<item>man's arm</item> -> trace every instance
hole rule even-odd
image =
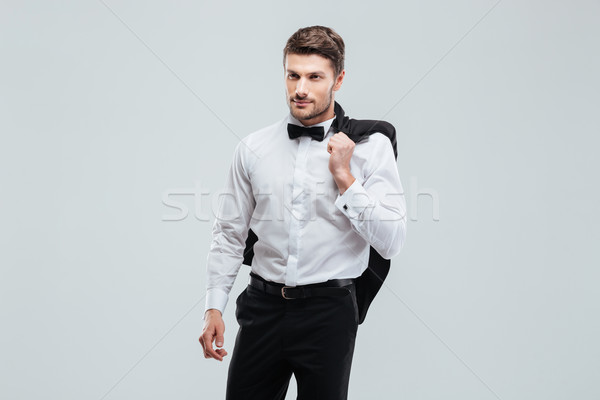
[[[220,195],[218,212],[212,230],[213,237],[207,260],[207,290],[204,319],[208,309],[217,309],[223,314],[229,298],[229,294],[243,261],[243,253],[248,233],[249,223],[255,207],[255,201],[247,169],[249,156],[247,144],[240,142],[235,149],[232,163],[226,181],[224,192]]]
[[[402,185],[398,174],[397,165],[392,147],[387,138],[384,140],[380,137],[372,143],[375,147],[367,164],[367,174],[362,184],[351,174],[349,168],[336,168],[332,173],[340,191],[335,203],[336,207],[349,218],[353,230],[366,240],[384,259],[390,259],[400,252],[404,244],[406,232],[406,204]]]
[[[203,348],[205,358],[212,358],[222,361],[227,352],[224,348],[213,349],[212,343],[216,340],[216,347],[224,346],[224,334],[225,328],[222,316],[228,300],[229,294],[243,260],[243,253],[248,233],[250,219],[255,207],[255,202],[252,191],[247,166],[247,144],[240,142],[235,149],[233,159],[226,182],[226,187],[219,200],[219,207],[213,227],[213,238],[207,260],[207,290],[205,310],[203,317],[204,325],[199,341]]]

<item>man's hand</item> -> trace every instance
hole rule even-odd
[[[330,139],[327,146],[327,150],[331,155],[329,161],[329,169],[332,174],[341,194],[353,183],[355,179],[350,172],[350,162],[355,146],[355,142],[344,133],[340,131],[333,135]]]
[[[212,344],[216,338],[216,347],[222,347],[224,342],[224,335],[225,327],[220,310],[214,309],[210,309],[206,311],[205,317],[205,321],[202,333],[199,339],[199,341],[203,348],[205,358],[214,358],[220,361],[223,361],[223,357],[228,354],[226,350],[222,348],[214,350]]]

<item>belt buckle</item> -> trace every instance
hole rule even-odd
[[[293,297],[286,297],[285,290],[287,288],[295,288],[293,287],[288,286],[284,286],[282,287],[281,288],[281,293],[283,298],[286,299],[296,299]]]

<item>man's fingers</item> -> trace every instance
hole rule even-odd
[[[213,349],[212,343],[214,339],[214,335],[207,332],[203,336],[203,345],[205,356],[205,358],[213,358],[223,362],[223,357],[228,353],[223,349]],[[221,344],[224,340],[222,333],[220,336]]]
[[[333,138],[331,138],[328,143],[327,147],[327,151],[331,154],[331,153],[333,150],[332,142]]]
[[[218,347],[222,347],[224,343],[224,338],[223,334],[219,333],[218,333],[216,337],[216,346]]]
[[[204,355],[205,358],[209,358],[206,351],[206,347],[205,343],[204,338],[203,336],[200,336],[199,341],[202,347]]]
[[[226,356],[228,354],[226,350],[224,349],[216,349],[216,352],[222,357]]]
[[[216,317],[213,315],[214,318],[209,318],[203,329],[203,332],[199,340],[203,348],[205,358],[213,358],[223,362],[223,357],[228,353],[223,349],[213,349],[213,343],[216,339],[216,347],[222,347],[224,343],[224,334],[225,328],[221,319]]]
[[[211,357],[214,358],[220,358],[220,357],[214,350],[212,346],[213,336],[213,335],[207,332],[203,336],[205,356],[207,358]]]

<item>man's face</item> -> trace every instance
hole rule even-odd
[[[333,92],[340,88],[345,72],[341,72],[337,78],[334,77],[334,70],[330,60],[317,54],[304,55],[294,54],[288,54],[286,58],[284,75],[286,84],[286,100],[291,114],[305,125],[312,125],[326,120],[333,117],[334,96]]]

